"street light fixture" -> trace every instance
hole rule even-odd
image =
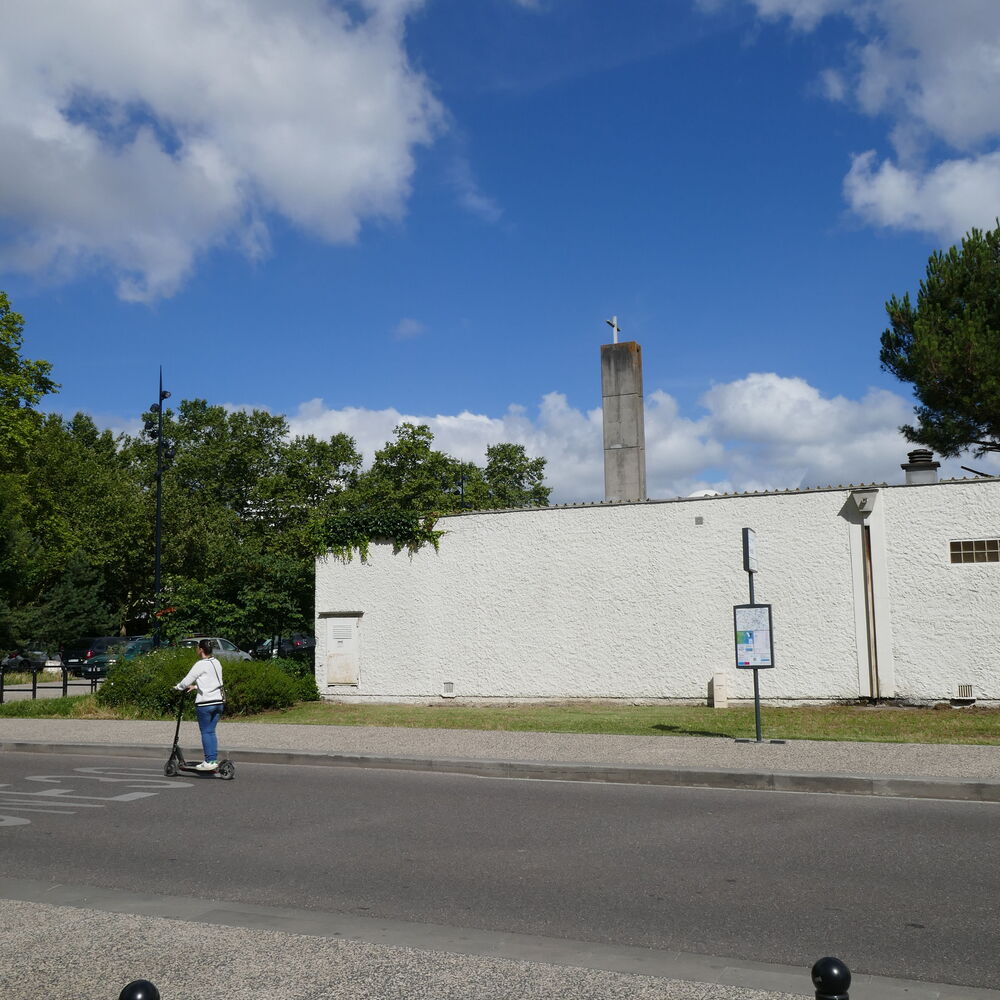
[[[154,616],[159,610],[161,588],[161,524],[162,502],[162,475],[164,467],[164,459],[171,461],[174,455],[174,447],[163,439],[163,403],[172,393],[163,389],[162,366],[160,366],[158,399],[149,409],[156,414],[155,427],[152,420],[146,421],[145,428],[148,435],[155,438],[157,445],[157,463],[155,476],[156,486],[154,566]],[[154,645],[159,645],[159,625],[154,632]]]

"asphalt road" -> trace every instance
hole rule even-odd
[[[232,782],[188,776],[168,782],[150,760],[0,754],[0,875],[158,894],[172,894],[706,954],[807,968],[821,954],[838,954],[857,972],[993,988],[1000,977],[1000,869],[992,857],[1000,805],[919,800],[491,779],[406,772],[246,765]]]

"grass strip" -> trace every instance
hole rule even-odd
[[[99,706],[93,694],[50,698],[28,699],[6,702],[0,706],[0,718],[64,719],[69,718],[75,719],[120,720],[128,719],[133,720],[152,718],[136,710],[132,712],[112,711]]]
[[[285,710],[226,720],[242,723],[439,728],[450,729],[651,736],[668,735],[734,738],[755,736],[754,712],[752,705],[721,709],[682,705],[637,705],[603,702],[565,702],[546,704],[464,705],[460,704],[350,704],[304,702]],[[839,704],[835,705],[782,707],[762,707],[764,738],[880,742],[1000,745],[1000,708],[976,706],[962,709],[882,705]],[[107,719],[155,718],[138,712],[114,711],[97,706],[92,695],[13,702],[0,706],[0,717]]]
[[[753,705],[719,709],[695,705],[636,705],[602,702],[562,702],[555,704],[460,705],[456,704],[391,705],[362,705],[305,702],[284,711],[263,713],[240,721],[335,726],[398,726],[443,729],[499,730],[509,732],[580,733],[634,736],[706,736],[732,739],[756,735]],[[1000,745],[1000,708],[950,708],[850,705],[764,706],[761,712],[764,738],[773,739],[892,743],[953,743]]]

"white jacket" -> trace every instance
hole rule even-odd
[[[178,690],[183,690],[193,684],[197,685],[198,691],[195,701],[197,705],[213,705],[225,703],[221,664],[216,657],[199,658],[181,681],[174,688]]]

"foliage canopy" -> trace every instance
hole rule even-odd
[[[50,362],[24,359],[22,355],[24,318],[11,310],[8,297],[0,290],[0,472],[16,467],[16,463],[23,455],[37,426],[38,417],[33,408],[43,396],[57,390],[58,386],[48,377],[51,370]]]
[[[977,455],[1000,449],[1000,219],[996,228],[986,233],[973,228],[960,245],[931,255],[914,306],[907,292],[901,300],[895,296],[885,305],[891,326],[882,333],[880,359],[883,368],[913,386],[917,424],[900,428],[908,440],[927,446],[945,456],[953,456],[971,448]]]
[[[545,459],[527,457],[523,446],[504,443],[489,446],[483,468],[437,450],[428,426],[402,423],[365,471],[353,438],[339,433],[327,439],[291,435],[286,418],[263,411],[234,412],[200,399],[186,400],[163,412],[163,435],[173,455],[162,476],[162,592],[158,608],[153,601],[154,518],[157,462],[154,412],[143,414],[147,429],[134,436],[99,430],[90,416],[43,415],[34,408],[44,394],[56,390],[47,362],[21,359],[23,321],[0,292],[0,647],[32,644],[52,648],[86,634],[145,634],[158,630],[164,639],[194,633],[225,636],[244,646],[266,637],[313,631],[314,557],[331,550],[338,557],[367,556],[372,541],[391,541],[397,553],[439,543],[438,516],[463,510],[546,504],[550,492],[543,482]]]

